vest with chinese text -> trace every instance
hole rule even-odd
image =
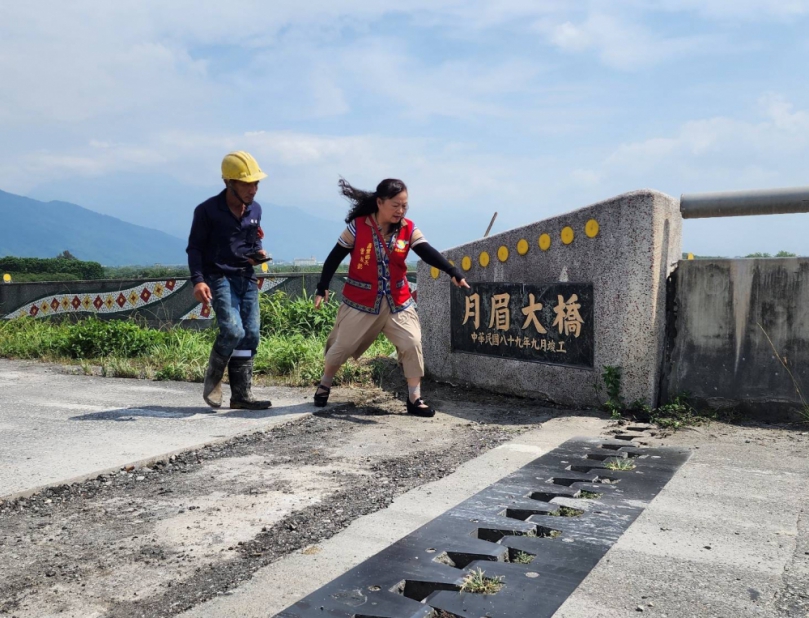
[[[351,252],[349,271],[343,291],[344,302],[351,307],[367,313],[378,314],[383,300],[387,301],[393,314],[407,309],[413,301],[406,276],[407,272],[406,259],[410,249],[410,241],[414,227],[413,222],[403,218],[398,232],[394,233],[388,243],[388,252],[383,248],[380,238],[381,234],[377,234],[369,217],[361,217],[356,220],[356,231],[354,247]]]

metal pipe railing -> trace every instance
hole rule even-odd
[[[809,187],[799,187],[795,188],[728,192],[690,194],[682,194],[680,201],[680,209],[683,218],[699,218],[799,213],[809,212]]]

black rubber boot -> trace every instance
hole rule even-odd
[[[218,354],[212,349],[210,356],[204,380],[203,398],[208,405],[215,408],[221,407],[222,401],[222,392],[221,388],[224,372],[228,364],[228,358]]]
[[[271,407],[271,401],[267,400],[258,400],[253,397],[251,388],[253,369],[253,358],[233,357],[229,360],[228,369],[231,390],[230,409],[240,409],[259,410],[266,409]]]

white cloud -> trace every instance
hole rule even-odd
[[[592,185],[596,185],[602,182],[604,178],[604,172],[585,169],[577,169],[570,172],[570,177],[574,183],[591,186]]]
[[[794,111],[793,105],[780,95],[770,94],[761,97],[759,104],[762,114],[756,119],[717,117],[684,122],[674,136],[656,137],[621,145],[604,161],[602,169],[610,175],[620,174],[627,178],[660,177],[663,173],[676,178],[682,190],[691,187],[698,187],[702,190],[720,190],[761,186],[805,184],[805,173],[802,162],[809,154],[809,112],[801,110]]]
[[[261,187],[261,201],[295,207],[332,220],[344,215],[345,205],[337,193],[337,180],[341,175],[360,188],[372,188],[384,177],[401,177],[410,187],[412,214],[441,247],[457,243],[481,233],[494,210],[500,211],[499,226],[514,225],[551,215],[549,203],[541,198],[553,184],[558,172],[549,162],[521,156],[506,156],[479,151],[473,143],[447,142],[443,140],[375,135],[331,136],[286,131],[243,134],[207,134],[171,132],[142,144],[99,144],[58,152],[42,153],[19,160],[0,152],[0,186],[15,193],[26,193],[49,180],[79,176],[94,178],[124,173],[140,175],[147,183],[150,174],[158,176],[168,170],[187,186],[218,187],[221,155],[234,148],[244,148],[253,154],[269,177]],[[147,211],[128,213],[115,211],[114,215],[144,225],[159,226],[183,219],[188,203],[178,202],[160,206],[164,214],[157,221]],[[115,201],[114,184],[110,200]]]
[[[350,79],[355,88],[366,87],[370,97],[386,100],[389,107],[409,117],[424,119],[432,116],[465,119],[506,115],[510,113],[504,101],[513,95],[531,91],[536,76],[542,71],[539,63],[516,59],[500,60],[450,60],[431,64],[414,59],[403,45],[377,39],[369,39],[340,54],[340,68]]]
[[[651,66],[690,54],[704,51],[710,48],[716,49],[717,37],[695,36],[665,37],[638,23],[596,11],[590,13],[581,21],[576,23],[567,21],[561,23],[545,20],[539,21],[535,27],[548,38],[551,43],[566,52],[577,53],[594,51],[606,66],[623,70],[632,70]]]
[[[654,0],[650,2],[646,0],[638,0],[648,8],[679,12],[692,11],[706,18],[733,21],[748,21],[764,19],[785,21],[809,15],[809,0]]]
[[[792,111],[794,106],[781,95],[775,94],[767,94],[760,101],[776,129],[788,131],[796,131],[800,134],[805,134],[809,133],[809,112],[804,110],[795,112]]]

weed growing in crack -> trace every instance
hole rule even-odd
[[[475,594],[495,594],[502,589],[504,577],[500,576],[490,577],[486,576],[484,571],[479,568],[467,574],[462,583],[461,592],[467,592]]]
[[[604,404],[604,408],[611,413],[612,418],[621,418],[622,412],[624,405],[620,394],[621,390],[622,371],[620,367],[616,366],[604,365],[602,376],[608,398]]]
[[[622,375],[620,367],[605,365],[601,376],[608,398],[602,407],[616,420],[627,418],[655,423],[662,428],[676,430],[686,426],[700,425],[717,418],[716,412],[711,410],[699,412],[688,402],[688,396],[684,394],[677,394],[668,403],[657,408],[652,408],[642,400],[636,400],[627,405],[620,395],[621,391]],[[809,423],[809,406],[804,401],[804,408],[806,412],[806,419]],[[599,386],[597,393],[602,392]]]
[[[602,494],[601,493],[593,492],[585,490],[581,490],[580,493],[579,498],[584,499],[595,499],[600,498]]]
[[[517,564],[529,564],[533,561],[535,556],[529,553],[520,551],[515,552],[510,561]]]
[[[636,467],[634,463],[631,459],[614,459],[605,463],[605,467],[610,470],[627,471],[633,470]]]
[[[565,506],[560,506],[557,512],[548,513],[552,516],[565,517],[577,517],[583,515],[584,511],[577,509]]]
[[[799,414],[802,418],[804,423],[809,423],[809,404],[804,397],[804,396],[797,380],[788,365],[786,356],[781,357],[777,350],[768,333],[760,323],[756,323],[764,334],[772,349],[775,356],[784,368],[790,377],[797,394],[801,402],[801,409],[799,410]]]
[[[700,413],[695,410],[688,401],[687,396],[682,394],[677,394],[668,403],[655,409],[651,409],[649,413],[650,421],[662,428],[671,429],[678,429],[682,427],[700,425],[716,418],[716,413],[712,411],[708,411]]]

